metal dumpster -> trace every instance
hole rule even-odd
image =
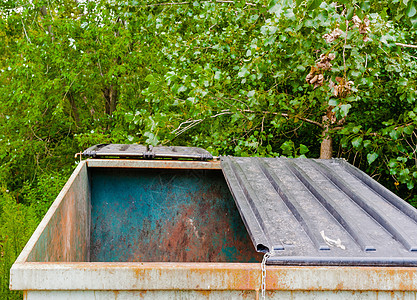
[[[24,290],[24,299],[259,299],[266,289],[266,299],[363,299],[417,299],[417,211],[362,172],[342,160],[222,157],[214,160],[204,149],[179,147],[147,147],[139,145],[99,145],[85,150],[84,155],[92,157],[80,163],[38,227],[11,269],[10,289]]]

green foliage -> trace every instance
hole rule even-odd
[[[68,178],[70,174],[66,172],[55,172],[57,171],[49,173],[43,173],[39,175],[37,181],[32,183],[26,182],[21,190],[24,201],[29,204],[37,219],[41,220],[46,213],[53,201],[56,197],[64,185]]]
[[[36,226],[39,220],[32,209],[22,204],[16,203],[14,198],[9,193],[9,191],[3,188],[0,192],[0,280],[0,295],[1,299],[21,299],[21,292],[9,291],[8,285],[9,283],[9,270],[15,260],[20,253]]]

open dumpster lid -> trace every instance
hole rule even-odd
[[[95,145],[85,150],[82,154],[84,157],[101,158],[108,157],[154,159],[180,159],[203,160],[213,159],[213,156],[206,150],[201,148],[195,147],[171,146],[148,146],[136,144],[98,144],[100,145]]]
[[[222,169],[246,227],[257,250],[261,252],[273,252],[267,260],[267,264],[288,265],[413,266],[417,266],[417,210],[361,171],[340,159],[326,160],[304,159],[221,157]]]

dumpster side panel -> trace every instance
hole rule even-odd
[[[51,207],[52,215],[48,221],[46,216],[44,219],[47,223],[35,244],[27,259],[28,262],[80,262],[89,260],[89,247],[90,233],[89,228],[90,220],[90,192],[86,165],[84,163],[77,173],[76,171],[64,187],[62,191]],[[40,226],[44,223],[43,221]]]
[[[166,291],[54,291],[50,292],[38,291],[29,291],[26,300],[46,300],[50,299],[59,300],[75,299],[82,300],[96,299],[109,300],[130,300],[145,299],[172,300],[201,299],[218,300],[231,299],[229,300],[248,299],[256,299],[256,291],[215,291],[171,290]]]
[[[216,291],[169,290],[165,291],[29,291],[25,299],[28,300],[46,300],[50,299],[59,300],[75,299],[82,300],[96,299],[109,300],[122,300],[151,299],[168,300],[205,299],[209,300],[238,299],[259,299],[260,291]],[[267,291],[266,298],[272,300],[288,300],[292,299],[309,300],[346,299],[361,299],[412,300],[416,299],[416,292],[387,292],[365,291],[322,291],[318,292],[312,291]]]
[[[91,261],[98,262],[198,262],[261,262],[262,256],[253,249],[252,245],[221,172],[217,170],[179,170],[108,168],[90,168],[91,180],[91,217],[92,221],[91,232]]]
[[[16,265],[12,268],[11,288],[21,290],[186,290],[258,290],[261,284],[261,271],[260,264],[243,263],[27,263]],[[285,291],[389,291],[417,291],[417,268],[369,267],[287,267],[267,266],[266,286],[268,290]]]

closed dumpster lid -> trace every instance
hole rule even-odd
[[[221,157],[222,169],[239,211],[257,251],[262,252],[273,252],[267,260],[267,264],[285,265],[412,266],[417,266],[417,210],[358,169],[341,159],[324,160],[306,159]]]
[[[182,159],[205,160],[213,159],[213,156],[205,149],[194,147],[170,146],[147,146],[136,144],[98,144],[87,149],[81,154],[85,157],[98,158],[110,157],[129,158],[156,159]]]

